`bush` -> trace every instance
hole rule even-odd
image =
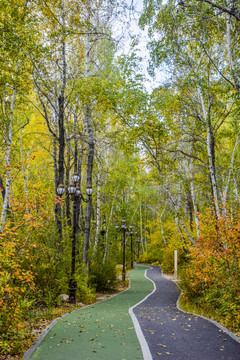
[[[226,216],[217,221],[209,212],[206,217],[201,219],[201,235],[196,247],[192,247],[189,257],[189,263],[184,266],[181,271],[180,276],[182,280],[181,287],[183,288],[185,297],[197,305],[204,306],[213,314],[222,319],[225,325],[236,329],[240,327],[240,270],[240,216],[232,220]]]
[[[91,265],[89,280],[89,285],[93,287],[98,291],[104,291],[114,289],[116,288],[117,280],[117,275],[116,264],[113,263],[109,261],[104,262],[103,264],[95,262]]]
[[[79,301],[85,304],[88,304],[94,301],[95,298],[94,289],[88,286],[87,276],[83,269],[83,264],[81,267],[80,265],[76,271],[75,277],[77,284],[77,291],[76,295],[77,301]]]

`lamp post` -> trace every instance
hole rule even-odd
[[[132,235],[133,237],[133,230],[132,232],[133,226],[134,225],[130,225],[129,227],[130,229],[131,243],[131,269],[133,269],[133,240]]]
[[[136,253],[135,250],[136,252],[135,247],[135,242],[137,241],[134,241],[134,257],[136,260]],[[137,238],[137,234],[138,234],[136,230],[135,232],[135,238]]]
[[[69,185],[68,189],[68,193],[70,194],[73,201],[73,216],[72,239],[72,245],[71,268],[71,276],[69,282],[69,302],[74,304],[75,302],[76,304],[76,296],[77,284],[75,278],[76,253],[76,244],[77,222],[77,203],[81,198],[85,201],[89,201],[88,200],[84,200],[79,186],[76,186],[80,179],[79,174],[75,173],[72,178],[73,183]],[[60,197],[64,194],[65,190],[63,185],[61,184],[57,187],[57,192]],[[86,192],[88,197],[92,195],[93,191],[92,187],[88,185]]]
[[[126,223],[125,218],[122,219],[122,223],[123,237],[122,236],[123,242],[122,241],[123,250],[123,264],[122,275],[122,279],[125,283],[126,277],[126,272],[125,261],[126,263],[125,254],[125,241],[126,227]]]

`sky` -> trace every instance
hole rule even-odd
[[[126,55],[130,55],[132,50],[131,49],[132,36],[139,36],[139,43],[136,48],[137,50],[137,55],[142,57],[141,67],[142,71],[146,78],[146,80],[144,84],[148,92],[150,92],[161,83],[166,79],[166,74],[162,71],[157,71],[155,79],[151,78],[147,70],[148,66],[148,62],[150,58],[149,52],[147,48],[147,44],[149,40],[148,35],[148,29],[147,27],[143,30],[140,29],[138,25],[138,21],[143,9],[143,0],[126,0],[129,8],[120,19],[122,20],[116,23],[116,31],[122,34],[122,39],[117,55],[125,54]],[[134,11],[131,11],[131,7],[133,7]]]

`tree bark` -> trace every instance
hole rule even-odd
[[[196,198],[194,182],[193,173],[192,159],[190,157],[189,161],[190,179],[190,188],[192,201],[193,205],[194,213],[194,218],[196,227],[197,235],[198,239],[200,236],[200,228],[199,223],[198,210]]]
[[[100,236],[101,217],[101,176],[100,172],[98,172],[97,177],[97,190],[96,209],[96,230],[94,246],[94,255],[96,254],[98,247]]]
[[[86,109],[85,119],[88,135],[88,151],[87,174],[87,186],[92,186],[92,177],[94,157],[94,153],[95,147],[93,133],[91,118],[91,111],[90,104],[87,104]],[[86,204],[85,227],[84,232],[83,255],[83,261],[85,266],[87,273],[89,269],[89,258],[88,254],[90,239],[91,220],[92,204],[92,197],[88,195]],[[90,77],[90,35],[89,31],[87,35],[86,54],[86,78]]]
[[[204,122],[206,126],[207,134],[207,145],[208,163],[209,171],[211,182],[212,190],[214,198],[213,200],[214,204],[215,215],[218,220],[220,217],[220,210],[218,193],[217,182],[216,174],[215,157],[215,139],[211,124],[210,114],[207,114],[203,96],[201,91],[199,88],[199,94],[202,110]]]
[[[12,95],[10,111],[9,122],[8,126],[6,130],[5,141],[5,159],[6,175],[5,194],[2,208],[1,219],[0,229],[2,229],[3,228],[6,221],[6,218],[10,202],[10,198],[11,176],[11,150],[12,146],[13,124],[13,117],[16,99],[17,91],[15,88],[13,95]]]
[[[88,137],[89,142],[88,143],[89,147],[87,167],[87,186],[92,186],[92,174],[93,170],[94,154],[94,147],[95,149],[91,119],[91,111],[89,106],[87,106],[86,112],[86,116],[85,118],[87,123]],[[86,210],[85,221],[84,237],[83,252],[83,261],[86,267],[87,272],[88,271],[89,263],[89,258],[88,254],[90,239],[91,220],[92,206],[92,198],[91,196],[87,196]]]
[[[231,178],[233,171],[234,166],[234,162],[236,151],[240,141],[240,133],[238,133],[235,144],[232,154],[231,160],[228,173],[226,182],[225,186],[223,190],[222,198],[223,214],[226,215],[227,211],[226,207],[227,199],[230,183]]]

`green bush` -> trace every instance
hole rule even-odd
[[[83,266],[79,266],[77,270],[76,271],[75,277],[77,284],[77,291],[76,295],[77,301],[79,301],[85,304],[88,304],[94,301],[95,298],[94,289],[88,286],[87,276],[83,269]]]
[[[89,285],[93,287],[98,291],[103,291],[110,290],[116,288],[117,281],[117,277],[116,264],[113,263],[109,261],[104,262],[103,264],[95,262],[91,265],[89,280]]]
[[[71,256],[70,242],[68,236],[65,236],[61,244],[57,244],[58,240],[58,234],[55,228],[55,224],[51,223],[48,228],[40,229],[35,233],[34,232],[33,240],[36,245],[34,249],[32,249],[31,254],[26,262],[26,267],[30,265],[34,278],[35,290],[27,296],[34,298],[39,305],[50,307],[56,304],[59,294],[68,292],[68,285],[70,270],[70,254]]]

